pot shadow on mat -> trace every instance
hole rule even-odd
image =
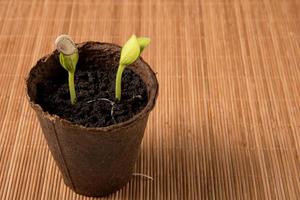
[[[138,176],[133,177],[127,186],[114,195],[123,197],[123,195],[131,199],[197,199],[201,198],[210,199],[225,199],[248,198],[253,199],[257,197],[256,194],[264,195],[262,177],[257,168],[259,164],[258,152],[254,149],[250,150],[246,147],[244,143],[239,141],[238,136],[232,137],[230,127],[224,127],[224,130],[214,131],[211,123],[208,126],[202,125],[193,128],[186,122],[184,121],[176,127],[172,127],[167,123],[164,124],[164,130],[168,130],[169,134],[160,132],[161,128],[152,129],[151,132],[147,131],[142,146],[140,155],[135,168],[135,172],[142,173],[146,175],[151,176],[153,180],[144,177]],[[201,124],[206,124],[202,121]]]

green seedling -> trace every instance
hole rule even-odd
[[[68,80],[70,96],[71,104],[73,105],[75,104],[77,99],[76,97],[76,93],[75,88],[74,79],[76,68],[76,66],[78,62],[79,57],[78,50],[75,44],[71,38],[67,35],[61,35],[56,39],[55,44],[57,49],[60,53],[59,56],[59,60],[61,65],[64,69],[68,71]]]
[[[119,65],[116,76],[115,95],[116,100],[119,101],[121,100],[121,86],[122,74],[125,68],[136,61],[144,49],[144,48],[148,46],[150,42],[149,38],[142,37],[138,38],[134,35],[132,35],[130,39],[125,43],[121,50],[121,54],[120,58]]]

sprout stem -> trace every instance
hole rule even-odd
[[[75,104],[77,99],[76,96],[74,81],[74,77],[75,73],[68,72],[68,74],[69,88],[70,94],[71,104],[73,105]]]
[[[119,64],[118,70],[117,70],[115,90],[115,97],[117,101],[120,101],[121,99],[121,86],[122,74],[125,68],[125,66],[121,64]]]

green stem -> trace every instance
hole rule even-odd
[[[76,96],[74,81],[74,77],[75,73],[68,72],[69,90],[70,94],[71,104],[73,105],[75,104],[77,99]]]
[[[122,74],[125,68],[125,66],[121,64],[119,64],[119,65],[116,77],[115,93],[115,97],[119,102],[121,99],[121,86]]]

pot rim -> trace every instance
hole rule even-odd
[[[56,50],[51,53],[44,56],[39,59],[30,70],[25,80],[25,87],[26,97],[30,104],[32,108],[36,111],[41,113],[43,117],[47,118],[49,120],[54,123],[61,123],[62,126],[67,126],[74,129],[84,129],[90,133],[97,132],[108,132],[113,130],[117,130],[133,126],[135,122],[143,118],[154,108],[158,94],[159,87],[156,75],[151,68],[148,63],[144,61],[142,57],[137,58],[146,68],[150,74],[150,78],[154,80],[152,87],[146,88],[149,89],[149,96],[148,101],[145,107],[138,113],[131,118],[123,122],[103,127],[88,127],[78,124],[74,123],[55,114],[51,114],[47,111],[44,111],[42,107],[37,103],[33,101],[29,95],[29,89],[28,87],[29,83],[29,79],[32,74],[34,69],[38,68],[40,66],[40,62],[45,63],[54,53],[55,55]],[[118,44],[102,42],[92,41],[87,41],[85,42],[77,43],[78,49],[88,44],[95,45],[106,45],[114,47],[121,48]],[[151,90],[155,92],[150,92]]]

